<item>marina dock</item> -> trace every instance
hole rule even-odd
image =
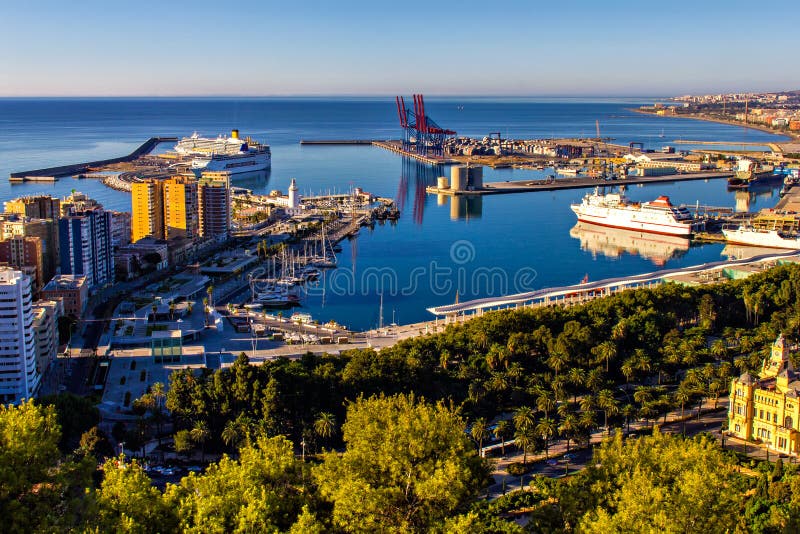
[[[90,173],[91,169],[117,163],[129,162],[149,153],[159,144],[163,142],[177,142],[177,137],[151,137],[131,153],[120,157],[47,168],[11,173],[9,177],[9,182],[16,183],[30,181],[45,181],[52,182],[57,181],[59,177]]]

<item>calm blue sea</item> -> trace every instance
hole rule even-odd
[[[113,191],[92,180],[63,179],[55,184],[8,184],[9,172],[122,155],[154,135],[184,136],[196,131],[211,136],[233,128],[272,145],[273,163],[270,175],[242,179],[238,184],[258,191],[285,190],[294,176],[303,194],[346,190],[355,186],[397,200],[403,212],[399,222],[362,230],[356,240],[344,242],[338,270],[328,272],[323,282],[310,289],[303,308],[320,320],[334,319],[351,327],[364,328],[378,325],[380,296],[383,292],[383,322],[408,323],[432,318],[425,308],[454,301],[458,291],[460,300],[578,282],[587,275],[592,280],[723,259],[721,244],[687,248],[683,242],[578,227],[569,206],[586,192],[581,190],[485,197],[468,201],[425,195],[423,189],[443,171],[408,161],[376,147],[300,147],[300,139],[396,138],[400,135],[393,98],[188,99],[0,99],[0,201],[41,192],[62,196],[75,189],[93,196],[110,209],[130,210],[130,194]],[[505,138],[595,136],[595,121],[599,121],[602,135],[622,144],[637,140],[654,149],[678,139],[766,143],[780,138],[766,133],[714,123],[640,115],[627,110],[653,100],[621,99],[429,98],[425,103],[430,115],[441,125],[470,136],[483,136],[500,130]],[[666,193],[674,202],[758,209],[777,202],[777,187],[735,197],[723,180],[631,187],[626,194],[636,200],[649,200]],[[485,181],[523,179],[543,174],[531,171],[485,169]]]

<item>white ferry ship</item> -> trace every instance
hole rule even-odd
[[[662,195],[653,201],[641,203],[630,202],[623,194],[619,193],[600,194],[597,189],[592,193],[586,194],[580,204],[572,204],[571,208],[580,221],[603,226],[668,235],[689,236],[696,228],[693,216],[685,207],[676,207],[671,204],[668,197]]]
[[[570,231],[570,236],[579,240],[581,249],[590,253],[594,256],[599,254],[611,258],[618,258],[626,254],[639,256],[660,267],[664,266],[669,260],[683,255],[690,249],[690,242],[687,237],[681,236],[667,235],[605,227],[579,221]]]
[[[201,137],[195,132],[192,136],[182,138],[173,149],[180,155],[192,157],[191,164],[192,169],[200,171],[223,171],[233,174],[265,170],[271,166],[271,151],[268,145],[255,142],[248,138],[244,140],[240,139],[238,130],[233,129],[230,137],[219,136],[215,139]]]
[[[734,228],[724,227],[722,231],[726,239],[729,244],[749,245],[763,247],[787,249],[800,250],[800,235],[793,235],[785,234],[777,230],[758,229],[748,225],[741,225]]]

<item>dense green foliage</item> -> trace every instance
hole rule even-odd
[[[452,402],[469,421],[476,446],[490,438],[488,422],[502,413],[528,411],[524,426],[516,416],[500,429],[506,439],[515,438],[528,452],[547,449],[553,439],[569,439],[571,444],[585,442],[589,432],[600,426],[622,427],[639,418],[655,422],[670,410],[691,410],[702,399],[716,399],[727,392],[730,377],[759,367],[766,349],[781,331],[795,342],[800,321],[800,267],[782,266],[745,280],[694,288],[670,283],[653,289],[630,291],[569,308],[556,307],[494,312],[447,329],[442,333],[414,338],[377,352],[370,350],[349,351],[339,356],[306,356],[298,360],[281,359],[256,367],[250,365],[242,355],[229,370],[197,376],[189,370],[173,374],[165,405],[174,418],[177,432],[203,425],[209,432],[203,448],[210,452],[231,452],[251,434],[284,435],[295,443],[304,442],[310,452],[344,443],[338,425],[344,420],[347,400],[377,394],[414,393],[428,399]],[[181,434],[181,443],[189,447],[188,434]]]
[[[96,461],[91,456],[100,437],[92,427],[94,414],[74,399],[48,401],[47,407],[29,404],[0,411],[0,511],[8,518],[4,530],[23,532],[85,530],[104,532],[384,531],[513,532],[520,530],[500,516],[517,506],[510,497],[489,505],[474,502],[485,483],[485,468],[475,450],[493,435],[513,439],[525,454],[547,450],[555,438],[579,444],[600,426],[624,428],[634,418],[655,422],[669,410],[692,410],[697,401],[725,395],[731,376],[758,368],[769,345],[780,332],[796,344],[800,319],[800,266],[783,266],[741,281],[694,288],[670,284],[650,290],[631,291],[570,308],[554,307],[490,313],[438,334],[409,339],[383,351],[359,350],[336,356],[307,356],[295,361],[283,359],[252,367],[242,356],[227,370],[197,374],[185,370],[172,375],[169,390],[158,384],[130,406],[139,424],[113,430],[130,451],[151,437],[173,433],[177,451],[223,456],[202,474],[192,474],[162,493],[151,488],[145,472],[135,463],[105,462],[100,485],[91,480]],[[735,473],[733,461],[702,439],[686,447],[676,438],[656,436],[639,441],[614,440],[598,453],[599,466],[564,482],[540,482],[525,506],[535,508],[533,531],[737,530],[758,532],[791,531],[796,521],[800,481],[789,467],[754,477]],[[488,423],[499,416],[505,420],[492,429]]]
[[[620,434],[608,441],[596,452],[594,464],[570,479],[554,480],[540,478],[534,481],[524,503],[532,513],[528,529],[537,532],[569,532],[602,533],[615,532],[714,533],[737,532],[797,532],[800,527],[800,478],[795,467],[784,469],[783,465],[755,470],[740,466],[735,455],[723,451],[707,436],[687,439],[656,432],[652,436],[623,440]],[[519,503],[512,502],[507,508],[520,508]]]
[[[350,405],[343,431],[346,447],[344,453],[328,452],[314,473],[322,497],[333,503],[333,524],[347,532],[425,532],[453,515],[474,499],[488,475],[485,465],[466,438],[465,425],[456,412],[440,403],[436,406],[416,401],[411,395],[360,400]]]

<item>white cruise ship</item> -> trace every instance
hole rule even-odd
[[[271,166],[271,151],[268,145],[255,142],[250,139],[243,140],[239,138],[239,130],[232,130],[230,137],[219,136],[215,139],[201,137],[196,133],[189,137],[182,138],[174,148],[175,152],[183,156],[192,157],[191,164],[192,169],[202,171],[224,171],[232,174],[266,170]]]
[[[776,230],[759,229],[746,225],[741,225],[735,228],[730,228],[724,227],[722,231],[726,239],[729,244],[749,245],[763,247],[787,249],[800,250],[800,235],[788,235]]]
[[[653,201],[641,203],[630,202],[623,194],[619,193],[600,194],[597,189],[592,193],[586,194],[580,204],[572,204],[571,208],[580,221],[603,226],[667,235],[688,236],[696,229],[693,216],[686,208],[673,206],[670,202],[668,197],[662,195]]]

